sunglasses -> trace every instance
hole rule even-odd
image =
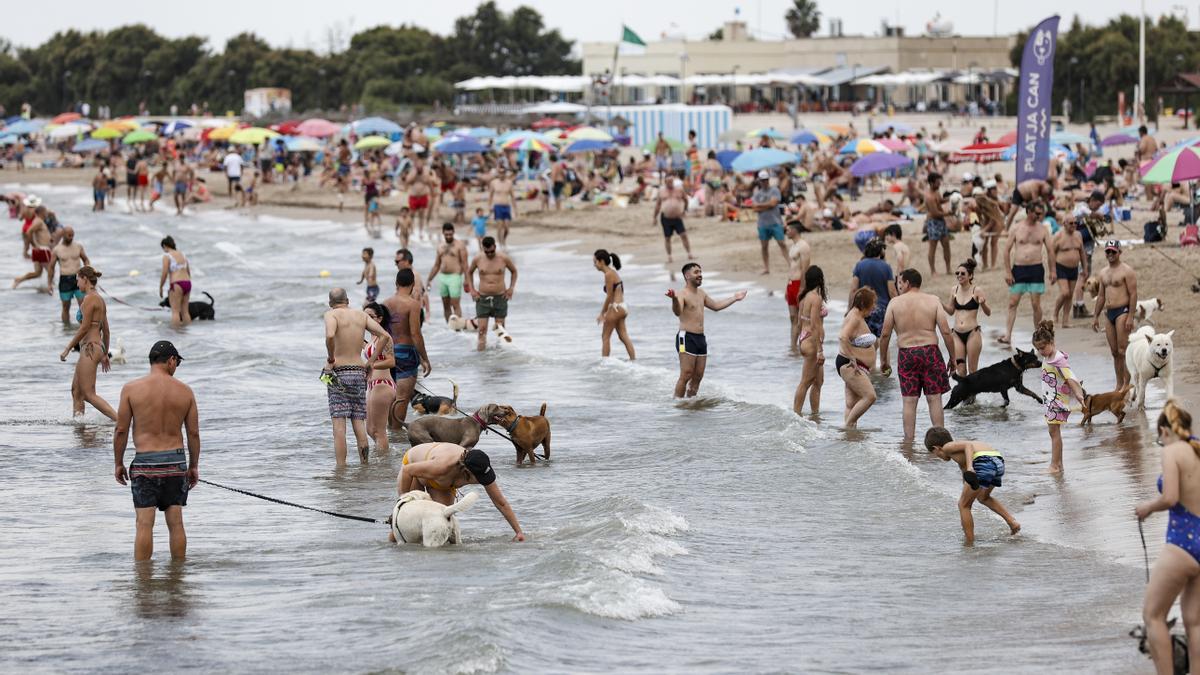
[[[966,272],[959,271],[955,271],[955,276],[960,276],[964,277],[968,275]]]

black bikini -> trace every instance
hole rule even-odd
[[[957,299],[957,291],[953,297],[953,306],[956,311],[960,310],[971,311],[978,310],[980,306],[979,302],[975,299],[972,290],[972,295],[970,301],[964,304],[960,303]],[[958,337],[965,347],[970,337],[973,332],[982,331],[978,324],[975,328],[965,331],[952,330]]]

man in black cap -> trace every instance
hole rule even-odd
[[[496,482],[496,476],[487,454],[477,449],[470,449],[451,443],[426,443],[411,447],[402,458],[402,467],[398,480],[398,493],[402,495],[413,490],[425,490],[433,500],[448,507],[454,503],[456,490],[470,484],[482,485],[491,501],[516,533],[512,541],[524,541],[525,537],[516,516]]]
[[[197,406],[192,389],[173,377],[182,358],[173,344],[164,340],[154,344],[149,355],[151,369],[148,375],[130,382],[122,388],[113,442],[116,480],[122,485],[130,484],[136,513],[135,560],[149,560],[153,551],[153,530],[156,509],[163,512],[169,530],[172,559],[184,559],[186,550],[186,537],[181,509],[187,503],[187,493],[199,480],[200,441]],[[123,463],[131,422],[136,455],[127,470]],[[186,427],[188,453],[185,458],[181,428]]]

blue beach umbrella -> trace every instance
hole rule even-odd
[[[433,144],[433,149],[438,152],[445,154],[469,154],[486,152],[487,148],[483,145],[473,138],[456,136],[450,136]]]
[[[351,123],[347,126],[360,136],[375,135],[388,135],[403,132],[402,127],[396,123],[381,117],[368,117]]]
[[[871,153],[860,158],[851,165],[850,170],[855,177],[862,177],[912,166],[914,161],[900,154],[884,153]]]
[[[793,153],[771,148],[758,148],[743,153],[734,160],[731,165],[732,169],[738,173],[751,172],[786,164],[798,162],[798,156]]]
[[[98,139],[90,139],[90,138],[78,142],[71,148],[71,152],[76,153],[96,152],[104,149],[108,147],[108,142]]]
[[[495,138],[497,134],[496,130],[488,127],[475,127],[467,130],[466,135],[476,138]]]
[[[737,150],[721,150],[716,153],[716,158],[717,160],[725,171],[731,171],[733,161],[743,153]]]
[[[185,120],[172,120],[161,128],[161,134],[164,136],[171,136],[180,131],[194,126],[192,123]]]
[[[24,135],[36,132],[46,125],[47,121],[39,119],[21,120],[4,128],[0,133],[16,135]]]

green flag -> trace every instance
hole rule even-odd
[[[646,43],[632,30],[628,27],[623,25],[623,34],[621,40],[621,42],[639,46],[645,47]]]

